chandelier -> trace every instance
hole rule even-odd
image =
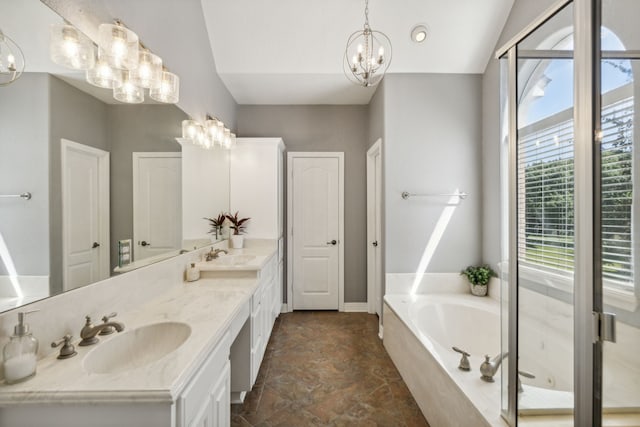
[[[17,80],[21,75],[25,66],[25,60],[21,49],[12,39],[7,36],[0,30],[0,86],[5,86]]]
[[[343,61],[343,69],[345,74],[352,82],[366,87],[375,86],[381,81],[387,69],[391,62],[392,54],[392,49],[391,42],[388,36],[381,32],[371,29],[369,22],[369,10],[368,5],[369,1],[365,0],[365,21],[363,29],[353,32],[348,39]]]

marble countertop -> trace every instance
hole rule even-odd
[[[167,321],[187,323],[191,328],[191,334],[179,348],[162,358],[145,366],[119,373],[102,374],[88,373],[83,366],[85,356],[92,351],[98,351],[101,344],[119,335],[98,336],[101,342],[95,345],[86,347],[77,346],[78,338],[72,340],[76,345],[77,356],[64,360],[57,360],[57,351],[38,361],[36,376],[28,381],[12,385],[0,384],[0,406],[20,404],[118,402],[169,402],[173,401],[208,355],[214,349],[240,310],[248,303],[258,284],[257,278],[203,278],[195,282],[181,282],[167,291],[150,299],[138,308],[118,315],[117,320],[125,324],[125,329],[122,333],[147,325]],[[255,268],[261,268],[277,249],[275,245],[261,244],[256,247],[240,250],[256,256]],[[50,344],[41,342],[41,346]]]
[[[220,253],[219,258],[209,261],[202,261],[195,264],[202,271],[254,271],[262,269],[277,249],[277,245],[270,242],[256,241],[250,243],[245,247],[241,249],[226,249],[228,254]],[[230,265],[224,263],[225,259],[238,256],[243,257],[254,257],[245,263]]]

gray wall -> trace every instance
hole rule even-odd
[[[49,107],[48,74],[24,74],[20,79],[8,86],[0,88],[0,194],[17,194],[29,191],[34,197],[29,201],[18,199],[0,199],[0,236],[5,242],[10,256],[19,275],[40,275],[45,276],[49,274],[49,214],[48,175]],[[4,263],[0,258],[0,275],[8,274]]]
[[[187,118],[186,114],[174,105],[109,105],[108,110],[108,123],[111,158],[110,173],[111,196],[110,200],[111,206],[110,230],[111,238],[111,270],[117,265],[117,244],[118,240],[133,238],[133,173],[132,152],[181,152],[181,146],[175,141],[175,137],[181,135],[181,122]]]
[[[457,206],[427,267],[426,272],[454,272],[481,260],[481,216],[482,212],[481,175],[481,83],[481,75],[407,74],[393,74],[385,77],[384,98],[384,131],[385,199],[386,273],[408,273],[417,272],[420,260],[441,216],[445,209],[448,198],[412,198],[404,201],[399,194],[404,191],[415,193],[450,193],[457,189],[469,193],[469,197]]]
[[[366,151],[369,144],[368,137],[368,106],[240,106],[238,110],[238,135],[242,137],[283,137],[287,151],[340,151],[345,153],[345,302],[365,302],[367,298],[366,277]]]
[[[50,246],[51,250],[50,287],[52,295],[62,291],[62,212],[61,185],[61,139],[65,139],[104,150],[109,151],[107,116],[107,105],[57,78],[49,76],[51,100],[50,110],[49,163],[50,170],[49,181],[50,207]]]
[[[500,91],[500,72],[499,63],[492,54],[482,78],[482,120],[483,124],[482,135],[482,195],[483,201],[482,244],[482,252],[484,261],[496,266],[500,259],[500,148],[499,135],[500,117],[499,113]],[[496,46],[496,50],[518,33],[555,2],[554,0],[542,0],[536,1],[516,0]]]

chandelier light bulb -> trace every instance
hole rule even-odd
[[[0,30],[0,86],[5,86],[12,83],[22,75],[25,65],[24,56],[20,48],[12,39],[7,36]]]
[[[162,59],[156,55],[147,50],[140,50],[138,62],[138,66],[132,73],[132,77],[135,83],[141,87],[149,89],[160,84],[162,69]]]

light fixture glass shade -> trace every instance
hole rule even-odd
[[[112,68],[124,70],[133,70],[138,66],[139,46],[139,40],[137,35],[132,31],[122,25],[106,24],[100,24],[98,31],[98,42],[99,48],[98,58],[106,61]]]
[[[144,93],[143,89],[135,84],[131,78],[130,73],[126,73],[123,81],[121,86],[113,89],[113,94],[115,99],[125,103],[136,104],[144,102]]]
[[[100,88],[113,89],[121,87],[124,79],[124,72],[121,70],[113,69],[105,60],[98,60],[92,69],[87,70],[86,75],[86,80],[91,84]]]
[[[88,70],[94,67],[96,54],[93,42],[85,35],[72,25],[66,24],[53,24],[50,28],[50,56],[52,61],[57,64],[69,68],[79,70]]]
[[[223,122],[219,120],[218,121],[217,126],[217,130],[216,141],[220,146],[224,146],[225,130],[226,129]]]
[[[162,71],[162,59],[156,55],[147,50],[140,49],[139,54],[138,67],[132,71],[132,80],[139,86],[148,89],[158,85],[160,81]]]
[[[190,120],[182,120],[182,138],[190,140],[194,143],[196,143],[200,134],[205,133],[201,124],[194,120],[188,119]]]
[[[0,30],[0,86],[5,86],[12,83],[20,77],[24,71],[25,63],[24,56],[20,48],[12,39],[7,36]]]
[[[164,103],[177,103],[179,100],[179,77],[175,74],[166,71],[162,71],[158,85],[150,89],[149,93],[150,97],[156,101]]]
[[[224,139],[222,144],[223,148],[228,149],[232,148],[231,147],[231,133],[230,129],[225,128],[224,131]]]
[[[219,121],[214,118],[205,121],[204,127],[207,137],[211,144],[210,143],[212,149],[218,141],[218,128],[217,126]]]
[[[230,146],[227,148],[231,149],[235,147],[236,145],[236,135],[235,133],[231,133],[230,136]]]

